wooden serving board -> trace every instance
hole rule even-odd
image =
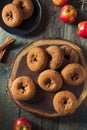
[[[16,104],[25,110],[29,112],[32,112],[38,114],[42,116],[49,117],[54,117],[61,116],[58,112],[57,114],[53,107],[53,98],[55,94],[56,93],[53,93],[47,92],[43,90],[37,85],[37,89],[35,97],[30,101],[22,102],[15,100],[12,96],[11,92],[11,88],[12,84],[15,79],[16,78],[20,76],[25,76],[23,75],[29,76],[34,79],[34,80],[37,84],[37,80],[39,73],[31,72],[28,67],[26,61],[26,57],[30,49],[32,49],[34,47],[38,47],[45,48],[51,45],[55,45],[59,46],[66,45],[70,46],[78,52],[79,58],[80,63],[83,65],[87,73],[87,71],[86,62],[83,54],[81,49],[78,46],[71,42],[66,40],[56,39],[44,39],[33,42],[21,50],[17,56],[14,62],[10,76],[8,80],[8,91],[11,97]],[[84,83],[79,86],[73,88],[73,89],[65,85],[58,91],[65,90],[67,90],[66,89],[71,91],[76,95],[78,99],[78,103],[77,108],[79,107],[86,98],[87,96],[87,78]]]

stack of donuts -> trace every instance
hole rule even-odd
[[[29,69],[29,71],[33,71],[34,73],[38,73],[37,82],[37,83],[30,77],[28,76],[21,76],[16,78],[13,82],[11,89],[12,94],[14,99],[20,101],[28,101],[34,98],[36,92],[37,86],[36,84],[38,84],[38,85],[43,91],[51,93],[55,93],[53,99],[53,104],[52,102],[55,111],[61,115],[64,115],[71,114],[76,110],[78,102],[78,100],[75,94],[71,91],[66,89],[67,90],[61,90],[60,88],[65,84],[72,87],[73,90],[73,87],[71,86],[78,86],[83,83],[86,77],[86,73],[84,68],[79,61],[79,57],[77,51],[71,47],[66,45],[57,46],[55,45],[51,45],[45,48],[39,47],[35,47],[30,50],[29,51],[26,57],[26,60],[27,66]]]
[[[22,22],[22,21],[30,18],[33,14],[34,10],[34,6],[32,0],[13,0],[13,2],[8,4],[3,7],[2,12],[2,18],[5,24],[10,27],[15,27],[19,26]]]

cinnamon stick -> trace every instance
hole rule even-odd
[[[14,38],[10,37],[8,37],[0,46],[0,62],[2,60],[3,56],[4,56],[7,49],[9,45],[13,43],[14,42]]]
[[[4,56],[7,49],[3,49],[0,53],[0,62]]]

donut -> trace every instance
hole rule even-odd
[[[39,47],[34,47],[36,48],[32,48],[27,55],[27,64],[30,70],[35,72],[39,72],[43,70],[47,64],[47,58],[48,60],[45,50],[43,50],[43,49]]]
[[[24,76],[19,76],[21,77],[17,77],[13,82],[11,87],[11,91],[12,95],[15,100],[23,101],[27,101],[33,98],[34,96],[36,91],[36,87],[34,82],[30,77]]]
[[[53,69],[57,69],[62,65],[63,61],[63,55],[59,47],[57,46],[50,46],[46,48],[46,50],[49,56],[48,57],[48,62],[49,60],[48,64],[48,68]]]
[[[23,18],[23,16],[21,8],[20,9],[17,5],[10,3],[12,4],[8,4],[3,7],[2,12],[2,18],[5,24],[10,27],[15,27],[19,26],[22,22]]]
[[[54,92],[60,89],[62,85],[62,79],[60,74],[58,74],[60,73],[54,70],[48,69],[44,71],[39,74],[38,79],[38,83],[41,88],[46,91],[50,92]]]
[[[56,112],[63,116],[68,114],[72,114],[74,111],[75,113],[75,111],[77,107],[78,101],[75,95],[71,92],[67,90],[62,90],[64,91],[57,92],[54,97],[53,100],[53,106]]]
[[[84,68],[81,64],[76,63],[73,63],[69,64],[63,68],[63,71],[62,69],[61,74],[64,80],[68,85],[75,86],[79,85],[85,80],[86,76],[86,72]]]
[[[60,48],[63,53],[64,58],[63,62],[63,66],[64,66],[70,63],[78,63],[78,58],[79,60],[78,53],[77,54],[76,50],[69,46],[65,45],[61,46]]]
[[[17,5],[22,9],[23,15],[23,19],[25,20],[31,17],[34,11],[34,6],[32,0],[13,0],[13,3]]]

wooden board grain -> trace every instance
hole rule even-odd
[[[59,46],[66,45],[70,46],[77,51],[78,54],[80,59],[81,64],[83,65],[86,71],[86,64],[84,56],[81,49],[73,43],[69,41],[65,40],[57,39],[42,39],[44,40],[39,40],[30,44],[23,49],[17,56],[13,65],[12,71],[9,78],[8,83],[8,87],[9,93],[11,97],[17,105],[18,105],[22,108],[29,112],[31,112],[44,116],[49,117],[53,117],[62,116],[61,114],[57,113],[56,112],[53,107],[53,98],[55,94],[56,93],[51,93],[43,91],[38,85],[37,87],[37,91],[36,95],[32,101],[30,102],[21,102],[14,99],[11,92],[11,89],[13,81],[18,77],[25,75],[26,76],[30,76],[37,84],[37,80],[39,73],[37,73],[30,71],[27,65],[26,58],[27,55],[32,48],[37,47],[41,47],[45,49],[48,46],[54,45]],[[77,96],[78,98],[78,104],[77,106],[78,108],[86,97],[87,95],[87,82],[86,80],[84,84],[82,84],[77,90],[76,88],[72,90]],[[69,89],[67,88],[63,86],[63,89]]]

